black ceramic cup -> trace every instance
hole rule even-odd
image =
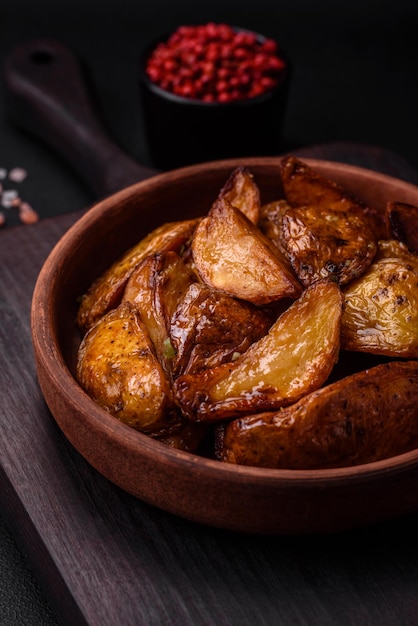
[[[216,102],[209,102],[178,96],[161,88],[150,80],[146,74],[145,67],[150,54],[158,43],[167,40],[167,36],[150,44],[143,52],[140,64],[140,92],[146,137],[152,165],[162,170],[166,170],[206,161],[231,158],[275,155],[280,151],[285,114],[291,77],[291,63],[284,51],[280,48],[280,56],[285,62],[285,66],[275,87],[259,96],[224,103]],[[257,38],[262,41],[266,38],[256,32]]]

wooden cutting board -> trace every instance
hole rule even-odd
[[[112,626],[213,625],[361,624],[412,624],[418,611],[418,600],[411,588],[418,578],[418,555],[416,536],[417,514],[375,527],[344,534],[315,537],[269,537],[242,535],[200,526],[153,508],[121,491],[91,468],[66,440],[47,409],[37,383],[31,345],[30,310],[33,287],[42,264],[55,243],[81,214],[69,214],[46,220],[31,226],[20,226],[0,232],[0,394],[0,499],[1,511],[51,599],[63,624]],[[346,143],[310,147],[294,152],[301,156],[348,162],[378,170],[418,184],[418,174],[399,156],[381,148]]]

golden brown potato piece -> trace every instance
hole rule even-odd
[[[261,206],[260,214],[259,227],[261,231],[279,250],[283,259],[287,262],[289,267],[291,267],[286,248],[283,246],[282,237],[282,228],[283,216],[285,212],[290,206],[286,200],[280,199]]]
[[[238,418],[220,429],[216,445],[216,455],[219,460],[246,465],[272,468],[307,469],[342,467],[372,462],[405,452],[418,446],[418,361],[400,362],[394,361],[354,374],[311,393],[294,404],[280,411]]]
[[[338,357],[339,349],[340,323],[342,307],[342,295],[337,283],[324,281],[314,284],[280,316],[270,329],[269,333],[251,346],[236,361],[194,374],[181,375],[174,383],[175,396],[182,409],[193,419],[199,420],[216,421],[246,413],[278,408],[289,404],[322,385],[328,377]]]
[[[77,317],[77,324],[82,332],[86,332],[100,317],[120,303],[128,279],[139,262],[144,258],[152,253],[170,250],[178,251],[190,238],[200,218],[196,219],[167,223],[157,228],[149,234],[136,245],[129,250],[97,279],[93,283],[87,292],[82,296]]]
[[[376,255],[374,262],[384,258],[395,258],[404,259],[407,264],[409,260],[410,261],[414,262],[414,259],[418,259],[418,256],[410,252],[405,244],[395,239],[388,239],[379,241]]]
[[[394,240],[380,243],[377,258],[365,274],[344,289],[344,309],[341,325],[341,345],[347,350],[364,352],[395,357],[418,358],[418,256],[411,254],[402,243]]]
[[[347,211],[354,208],[364,210],[366,206],[358,199],[353,197],[344,187],[333,180],[327,178],[301,160],[291,155],[282,159],[280,166],[280,174],[284,192],[287,201],[293,206],[305,206],[309,205],[318,206],[328,209]]]
[[[376,253],[377,245],[374,239],[375,235],[368,217],[361,211],[345,211],[341,209],[336,210],[316,205],[289,207],[282,214],[282,244],[287,252],[292,266],[301,283],[306,286],[319,279],[328,277],[333,278],[340,284],[344,285],[362,274],[371,263]]]
[[[128,280],[123,297],[122,302],[129,302],[136,307],[148,332],[157,354],[159,360],[167,373],[171,372],[171,362],[174,354],[169,335],[171,318],[179,302],[183,297],[190,285],[197,280],[196,274],[185,264],[180,256],[174,251],[169,251],[146,257],[135,269]]]
[[[79,348],[77,368],[77,377],[84,390],[102,407],[121,421],[138,430],[146,432],[166,430],[181,422],[173,407],[168,379],[156,357],[151,341],[136,309],[128,303],[124,303],[101,318],[85,335]]]
[[[301,293],[301,288],[296,278],[289,270],[286,263],[282,262],[278,251],[273,245],[249,219],[225,199],[220,199],[214,203],[207,217],[203,219],[195,230],[192,243],[192,253],[196,268],[203,282],[211,287],[238,298],[260,305],[286,298],[295,298]]]
[[[389,229],[389,238],[397,239],[405,244],[411,252],[418,253],[418,207],[407,203],[393,201],[388,203],[386,209],[386,213]]]
[[[373,207],[366,206],[361,200],[355,197],[344,187],[335,181],[327,178],[293,155],[289,155],[282,160],[280,166],[280,174],[286,199],[293,206],[315,206],[319,208],[336,211],[352,211],[366,214],[373,223],[376,239],[383,238],[386,232],[383,216]]]
[[[261,204],[260,199],[260,192],[252,174],[246,167],[237,167],[232,172],[220,192],[218,197],[226,199],[231,204],[245,214],[248,219],[254,224],[258,224]]]
[[[211,368],[234,359],[246,351],[249,346],[266,334],[273,322],[267,314],[250,303],[236,299],[199,283],[194,283],[189,288],[184,297],[180,302],[171,319],[170,337],[175,354],[172,360],[173,373],[175,377],[181,374],[196,372],[203,369]]]

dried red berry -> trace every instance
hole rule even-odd
[[[247,31],[236,31],[230,25],[211,23],[195,26],[182,25],[164,42],[158,44],[149,57],[145,70],[148,77],[153,83],[170,92],[186,98],[198,99],[204,102],[226,102],[259,96],[275,87],[286,68],[286,61],[279,55],[277,43],[273,40],[258,38],[255,34]]]

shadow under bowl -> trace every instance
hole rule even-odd
[[[263,203],[282,196],[278,174],[279,158],[265,157],[222,161],[192,166],[156,176],[127,188],[99,202],[71,227],[53,249],[40,272],[33,295],[31,324],[34,351],[40,388],[55,420],[69,441],[94,468],[119,487],[150,504],[187,519],[212,526],[237,531],[270,534],[290,534],[336,532],[391,519],[418,509],[418,450],[381,461],[354,467],[319,470],[276,470],[232,465],[173,449],[138,432],[120,422],[98,406],[81,388],[75,378],[76,353],[80,340],[75,323],[77,301],[96,277],[126,250],[155,227],[167,221],[189,218],[205,214],[234,167],[244,165],[252,171],[261,191]],[[418,188],[403,181],[353,166],[310,159],[306,161],[319,172],[343,184],[361,199],[383,210],[387,201],[393,199],[418,205]]]

